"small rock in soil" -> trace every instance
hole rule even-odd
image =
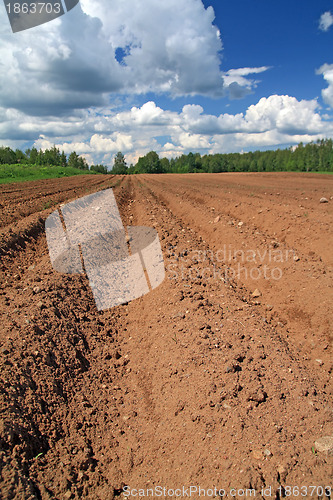
[[[253,451],[253,457],[257,460],[261,460],[263,457],[262,452],[257,450]]]
[[[316,451],[326,453],[329,455],[333,456],[333,436],[325,436],[315,441],[315,447]]]

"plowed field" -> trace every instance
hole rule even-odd
[[[333,177],[309,174],[218,174],[115,176],[88,176],[0,186],[0,302],[1,322],[0,345],[0,499],[103,499],[144,497],[190,498],[293,498],[298,494],[304,498],[331,498],[333,451],[322,451],[319,439],[333,435],[333,410],[330,378],[332,373]],[[160,286],[148,294],[125,305],[98,313],[86,275],[62,275],[51,268],[44,227],[46,217],[63,203],[112,186],[124,225],[151,226],[159,233],[167,276]],[[327,197],[328,203],[320,203],[320,197]]]

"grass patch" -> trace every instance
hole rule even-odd
[[[333,171],[309,171],[307,172],[303,172],[306,174],[327,174],[332,175],[333,173]]]
[[[68,177],[78,175],[85,175],[90,174],[99,175],[95,172],[91,172],[86,170],[82,170],[71,167],[51,166],[46,166],[24,165],[14,164],[16,165],[0,165],[0,184],[7,183],[46,179]]]

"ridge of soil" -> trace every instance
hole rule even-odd
[[[146,490],[160,486],[175,490],[189,485],[226,490],[256,489],[256,498],[266,498],[261,489],[271,487],[271,498],[278,499],[289,485],[329,487],[332,476],[332,455],[315,450],[315,441],[332,433],[333,410],[330,377],[332,372],[332,206],[333,184],[329,175],[247,174],[148,175],[132,176],[84,176],[0,186],[0,313],[0,499],[102,499],[125,498],[123,487]],[[142,298],[109,310],[98,312],[86,276],[58,274],[51,266],[43,226],[48,215],[63,203],[112,186],[124,225],[147,225],[158,230],[165,262],[166,278],[160,286]],[[264,273],[264,265],[270,272],[277,267],[276,280]],[[323,195],[330,203],[318,203]]]

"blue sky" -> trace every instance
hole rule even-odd
[[[265,0],[171,0],[165,2],[151,0],[81,0],[79,5],[66,15],[46,24],[15,34],[11,32],[4,7],[0,4],[0,144],[24,149],[33,145],[41,149],[55,145],[69,153],[74,149],[91,163],[101,162],[112,165],[114,155],[121,150],[130,164],[152,149],[169,158],[193,151],[203,154],[283,147],[324,137],[333,137],[333,1]]]
[[[294,0],[274,2],[262,0],[246,1],[234,0],[233,2],[221,1],[214,2],[214,8],[216,16],[216,23],[220,28],[224,45],[223,60],[223,65],[234,68],[248,66],[271,66],[271,70],[265,74],[256,93],[257,97],[268,96],[276,93],[292,95],[300,99],[311,99],[322,94],[323,80],[315,74],[315,69],[332,60],[333,54],[333,30],[323,31],[319,29],[319,20],[323,13],[333,11],[333,1]]]

